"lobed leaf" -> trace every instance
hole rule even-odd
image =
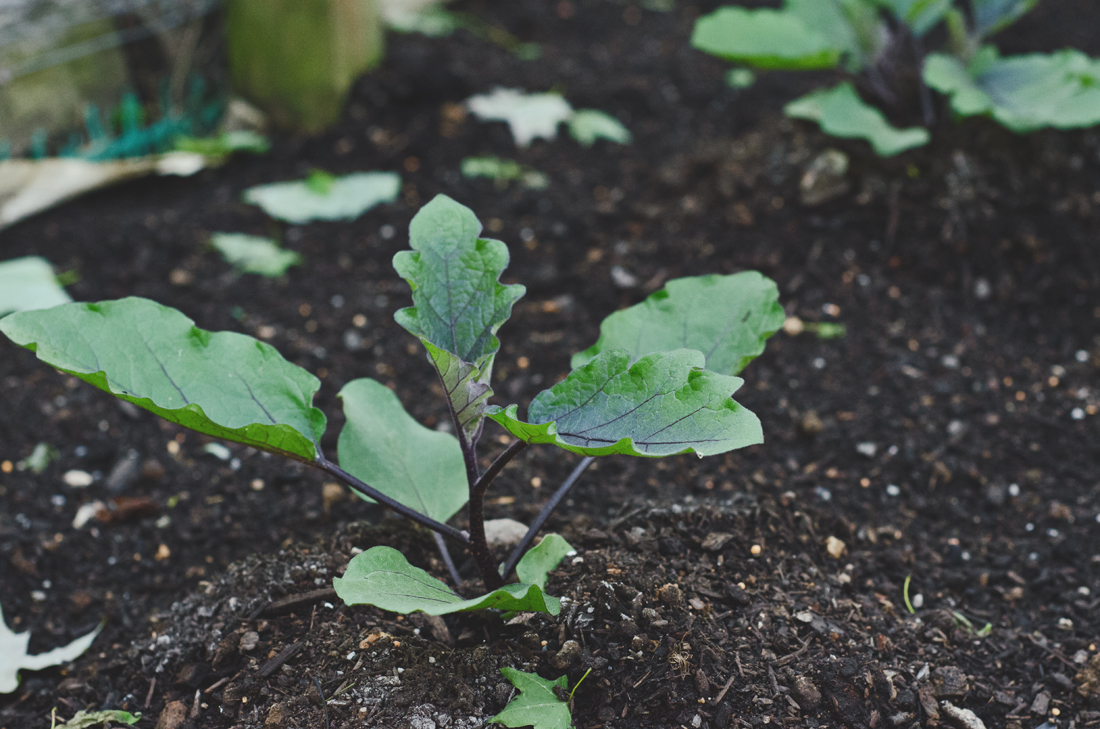
[[[73,303],[42,311],[16,313],[0,321],[0,331],[18,344],[36,352],[39,360],[177,424],[206,434],[309,462],[314,460],[326,422],[324,414],[310,404],[321,383],[309,372],[285,360],[273,347],[240,333],[203,331],[181,312],[146,299],[135,297],[91,304]]]
[[[695,24],[691,40],[692,46],[707,53],[729,60],[767,69],[815,69],[835,67],[846,49],[844,42],[829,38],[794,13],[768,9],[748,10],[738,7],[724,7],[698,19]]]
[[[597,456],[617,454],[655,457],[686,453],[712,455],[763,442],[761,427],[757,417],[730,398],[741,385],[742,379],[704,370],[705,358],[700,351],[681,349],[647,355],[631,365],[631,354],[618,350],[603,351],[588,363],[573,371],[566,379],[535,397],[528,410],[529,423],[517,419],[517,406],[491,408],[487,415],[515,436],[528,443],[548,443],[582,455]]]
[[[546,534],[539,544],[529,550],[519,561],[516,566],[516,573],[521,582],[536,585],[544,591],[549,572],[556,568],[564,557],[576,550],[562,537],[557,534]]]
[[[34,255],[0,262],[0,317],[11,312],[46,309],[73,301],[58,282],[51,265],[46,259]]]
[[[102,629],[102,625],[67,645],[59,647],[45,653],[29,655],[27,651],[30,638],[30,632],[16,633],[8,628],[0,607],[0,694],[13,692],[19,687],[19,670],[39,670],[74,660],[86,651]]]
[[[341,466],[350,473],[390,497],[440,522],[445,522],[461,509],[469,498],[463,457],[457,439],[452,435],[431,430],[419,424],[406,412],[393,392],[375,380],[364,378],[349,383],[338,393],[343,402],[346,421],[338,439],[338,455]]]
[[[864,139],[870,143],[878,155],[888,157],[909,149],[927,144],[931,138],[928,131],[919,127],[900,129],[891,126],[879,110],[863,102],[851,82],[844,82],[832,89],[815,91],[785,105],[784,112],[789,117],[805,119],[817,122],[825,133],[838,137]]]
[[[563,690],[568,689],[568,676],[564,675],[552,682],[532,673],[526,673],[510,667],[501,667],[501,672],[520,692],[519,696],[510,701],[500,713],[489,719],[489,723],[497,723],[512,728],[532,726],[536,729],[573,729],[573,724],[568,702],[561,700],[555,693],[555,688]]]
[[[786,316],[778,300],[778,288],[774,282],[756,272],[743,272],[732,275],[711,275],[675,279],[637,305],[611,314],[601,324],[601,336],[593,346],[573,356],[571,366],[576,368],[589,362],[602,351],[614,349],[627,351],[634,360],[651,353],[683,348],[701,351],[706,357],[705,367],[714,372],[731,375],[737,374],[764,350],[766,340],[781,327]]]
[[[527,147],[536,138],[551,140],[556,138],[559,124],[568,120],[574,112],[571,106],[559,93],[526,93],[516,89],[498,88],[489,94],[475,95],[467,100],[466,105],[473,114],[483,121],[503,121],[507,123],[518,147]]]
[[[930,54],[925,61],[922,77],[930,87],[950,96],[953,110],[961,116],[987,115],[1018,134],[1048,127],[1063,129],[1089,127],[1100,123],[1100,61],[1073,49],[1047,54],[1034,54],[1000,57],[994,47],[985,45],[965,68],[956,58],[943,54]]]
[[[399,310],[395,316],[397,322],[424,343],[446,389],[451,406],[467,434],[473,433],[481,422],[487,398],[492,394],[489,385],[494,357],[500,345],[495,333],[510,316],[513,305],[526,291],[522,285],[501,285],[498,279],[510,260],[507,247],[500,241],[478,238],[481,226],[473,212],[445,195],[439,195],[419,211],[410,224],[410,244],[413,250],[399,252],[394,258],[394,268],[411,286],[414,306]]]
[[[388,172],[368,172],[333,178],[327,190],[318,190],[316,177],[309,180],[269,184],[248,188],[242,197],[246,203],[258,205],[271,217],[292,223],[299,224],[315,220],[353,220],[378,204],[391,202],[396,199],[401,183],[400,175]]]
[[[214,233],[211,237],[211,245],[237,270],[243,273],[252,273],[268,277],[275,277],[283,275],[289,267],[301,264],[302,258],[298,253],[283,249],[272,239],[258,236],[230,233]]]
[[[399,551],[386,546],[376,546],[354,557],[342,578],[335,578],[333,582],[338,596],[348,605],[369,604],[385,610],[406,614],[418,612],[435,615],[490,609],[519,612],[543,612],[555,616],[560,612],[560,600],[545,594],[537,584],[510,584],[477,598],[464,600],[446,585],[423,570],[411,565]]]

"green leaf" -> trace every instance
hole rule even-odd
[[[378,204],[391,202],[396,199],[401,185],[400,176],[395,173],[383,172],[368,172],[333,178],[325,190],[318,189],[320,184],[314,175],[304,181],[269,184],[250,188],[244,192],[243,198],[246,203],[258,205],[271,217],[292,223],[299,224],[315,220],[353,220]]]
[[[788,103],[783,110],[787,116],[818,122],[824,132],[835,137],[864,139],[870,143],[878,155],[888,157],[909,149],[927,144],[930,139],[928,131],[919,127],[898,129],[889,124],[879,110],[863,102],[850,82],[844,82],[832,89],[813,92]]]
[[[1031,10],[1038,4],[1039,0],[971,0],[971,4],[976,35],[983,37],[993,34],[1013,23]]]
[[[59,647],[45,653],[29,655],[27,651],[31,633],[15,633],[8,628],[0,606],[0,693],[10,693],[16,690],[19,684],[19,670],[39,670],[73,660],[85,652],[102,629],[102,625],[67,645]]]
[[[445,522],[461,509],[469,499],[464,461],[458,441],[452,435],[431,430],[419,424],[406,412],[393,392],[375,380],[364,378],[349,382],[339,393],[344,405],[346,423],[339,436],[338,449],[339,462],[344,469],[385,494],[438,521]]]
[[[255,132],[246,130],[232,131],[206,137],[194,137],[182,136],[177,138],[173,144],[174,150],[199,154],[207,157],[218,158],[225,157],[236,151],[246,151],[251,153],[260,154],[266,153],[270,148],[270,141],[265,137]]]
[[[586,365],[572,371],[566,379],[535,397],[528,410],[528,423],[517,419],[517,406],[491,408],[487,415],[515,436],[528,443],[548,443],[582,455],[597,456],[617,454],[655,457],[685,453],[709,456],[764,441],[758,417],[732,400],[731,395],[744,383],[741,379],[704,370],[705,358],[700,351],[681,349],[648,355],[631,365],[631,355],[621,350],[604,351]]]
[[[767,339],[781,327],[785,318],[783,309],[778,302],[778,288],[774,282],[756,272],[744,272],[734,275],[712,275],[675,279],[637,305],[611,314],[601,323],[601,337],[592,347],[573,356],[572,367],[576,368],[590,361],[601,352],[612,349],[626,350],[634,360],[651,353],[683,348],[700,350],[706,357],[706,369],[723,374],[735,375],[763,352]]]
[[[837,65],[845,47],[805,23],[803,19],[792,13],[767,9],[748,10],[738,7],[724,7],[698,19],[694,27],[691,43],[697,49],[725,59],[767,69],[808,69],[831,68]]]
[[[544,189],[549,186],[549,180],[546,175],[534,169],[511,160],[507,160],[494,156],[466,157],[461,162],[460,171],[463,176],[469,178],[490,178],[499,184],[514,180],[520,180],[524,186],[530,189]]]
[[[860,30],[853,21],[862,18],[851,2],[842,3],[841,0],[785,0],[783,11],[801,20],[805,27],[813,30],[825,38],[829,46],[837,49],[855,61],[855,71],[859,66],[859,59],[865,50],[862,46]],[[860,0],[861,7],[865,0]]]
[[[80,709],[68,722],[58,725],[55,729],[86,729],[112,723],[118,723],[128,725],[132,725],[141,719],[141,713],[134,714],[121,710],[112,710],[89,712]]]
[[[892,12],[898,20],[908,26],[915,36],[920,37],[924,35],[939,23],[952,6],[952,0],[877,0],[878,3]]]
[[[11,312],[46,309],[73,301],[57,281],[51,265],[45,258],[30,256],[0,262],[0,317]]]
[[[308,462],[315,459],[318,443],[325,428],[325,415],[310,404],[321,383],[310,373],[286,361],[273,347],[233,331],[212,333],[198,328],[183,313],[143,298],[128,298],[91,304],[70,304],[43,311],[16,313],[0,321],[0,330],[16,343],[35,351],[40,360],[166,419],[203,433]]]
[[[630,144],[632,137],[630,131],[615,118],[601,111],[592,109],[582,109],[574,113],[567,121],[570,134],[578,143],[585,147],[591,147],[598,139],[604,139],[621,144]]]
[[[299,265],[303,259],[298,253],[283,249],[272,239],[263,237],[231,233],[214,233],[211,238],[211,245],[220,252],[226,261],[239,271],[245,273],[252,273],[268,277],[276,277],[284,274],[290,266]]]
[[[568,689],[568,677],[564,675],[555,681],[550,681],[535,674],[526,673],[510,667],[502,667],[500,672],[521,692],[498,714],[490,719],[488,723],[498,723],[510,728],[531,726],[535,729],[572,729],[573,725],[568,703],[559,698],[554,692],[555,688]]]
[[[756,76],[751,69],[740,67],[736,67],[729,70],[726,74],[725,79],[728,86],[738,89],[744,89],[753,86],[756,80]]]
[[[929,86],[951,97],[952,109],[961,116],[988,115],[1014,132],[1024,133],[1047,127],[1062,129],[1088,127],[1100,124],[1100,60],[1071,49],[1049,54],[1034,54],[1000,57],[992,46],[984,46],[966,68],[955,58],[942,54],[931,54],[925,61],[923,76]]]
[[[404,11],[390,3],[386,5],[386,24],[394,30],[403,33],[418,33],[430,37],[444,37],[450,35],[463,26],[461,19],[458,15],[432,4],[418,12]]]
[[[516,567],[516,573],[521,582],[536,585],[544,591],[549,572],[556,568],[564,557],[576,550],[562,537],[557,534],[546,534],[537,546],[531,549],[521,558]]]
[[[574,112],[571,106],[559,93],[527,93],[514,89],[499,88],[488,94],[476,95],[467,100],[466,105],[473,114],[483,121],[503,121],[508,124],[517,146],[526,148],[535,138],[556,139],[558,126],[569,119]]]
[[[445,195],[439,195],[418,212],[410,224],[410,244],[413,250],[399,252],[394,258],[394,268],[411,286],[414,306],[400,310],[395,315],[396,321],[424,343],[447,391],[450,404],[467,434],[473,433],[481,422],[486,400],[491,394],[489,385],[494,357],[500,345],[495,333],[510,316],[513,305],[526,291],[522,285],[501,285],[498,280],[509,261],[508,249],[501,241],[478,238],[481,226],[473,212]]]
[[[406,614],[416,612],[439,615],[488,609],[496,609],[518,612],[543,612],[555,616],[560,612],[560,602],[556,597],[545,595],[538,585],[510,584],[478,598],[464,600],[445,584],[421,569],[410,565],[401,553],[389,547],[377,546],[353,557],[343,577],[334,579],[334,586],[339,597],[348,605],[369,604],[385,610]]]

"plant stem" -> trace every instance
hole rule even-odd
[[[576,467],[544,506],[535,520],[511,554],[504,566],[502,573],[503,578],[508,577],[540,531],[551,514],[572,488],[587,468],[595,461],[595,457],[585,457]]]
[[[509,461],[527,446],[526,442],[517,439],[511,443],[505,451],[498,456],[484,474],[470,481],[470,488],[468,508],[468,515],[470,539],[468,548],[474,557],[486,588],[491,591],[503,586],[503,580],[497,569],[487,542],[484,526],[484,495],[489,485]]]
[[[470,544],[470,538],[468,534],[453,527],[435,520],[403,504],[371,487],[319,454],[316,459],[308,464],[338,479],[354,490],[388,507],[419,524],[428,528],[439,534],[450,537],[463,544]]]
[[[433,537],[456,588],[460,587],[462,581],[448,548],[441,534],[437,532],[433,532]]]

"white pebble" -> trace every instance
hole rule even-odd
[[[1078,407],[1071,410],[1071,418],[1076,421],[1084,420],[1086,414],[1083,408]]]
[[[815,369],[824,369],[826,366],[826,361],[823,357],[818,357],[813,360],[812,365]]]
[[[72,526],[75,529],[80,529],[92,519],[99,510],[106,508],[104,503],[100,501],[94,501],[81,505],[78,509],[73,519]]]
[[[72,488],[84,488],[90,486],[94,481],[93,476],[85,471],[77,470],[69,470],[63,476],[63,481]]]
[[[1075,354],[1075,358],[1077,362],[1084,363],[1088,361],[1089,355],[1087,351],[1082,349],[1083,350],[1078,350]]]
[[[896,497],[900,495],[900,489],[897,485],[893,484],[888,484],[886,487],[886,493],[892,497]]]
[[[911,600],[911,603],[914,609],[918,609],[922,607],[924,603],[924,599],[922,594],[918,593],[913,596]]]
[[[1009,495],[1014,498],[1019,496],[1020,492],[1020,488],[1017,483],[1013,483],[1009,485],[1008,490]]]
[[[877,445],[873,442],[862,442],[857,444],[856,449],[860,454],[872,459],[877,451]]]

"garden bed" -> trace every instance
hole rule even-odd
[[[132,183],[81,199],[0,233],[0,259],[37,254],[80,277],[68,290],[79,301],[143,295],[182,310],[206,330],[234,329],[262,338],[324,381],[317,403],[329,416],[328,451],[343,421],[335,394],[348,380],[370,375],[393,387],[412,414],[428,426],[436,423],[435,377],[416,343],[391,317],[410,297],[390,265],[416,209],[441,191],[468,205],[513,252],[505,280],[529,287],[503,333],[497,368],[500,400],[525,402],[569,370],[569,355],[595,342],[600,319],[679,276],[756,269],[777,281],[788,315],[846,325],[843,339],[779,333],[747,371],[738,400],[762,419],[766,444],[712,459],[603,460],[590,470],[551,524],[579,549],[551,578],[549,592],[571,598],[558,618],[406,617],[341,606],[324,592],[280,610],[272,601],[327,588],[355,550],[381,543],[404,547],[412,562],[445,577],[429,537],[324,484],[319,474],[231,445],[231,462],[203,452],[204,440],[40,366],[32,354],[7,345],[0,361],[0,461],[18,462],[44,441],[62,454],[42,474],[0,473],[0,605],[14,630],[32,630],[31,652],[47,650],[108,621],[90,652],[66,669],[26,674],[18,691],[0,700],[0,728],[45,727],[51,710],[127,708],[167,727],[324,726],[326,706],[332,726],[475,726],[501,709],[512,691],[497,669],[505,664],[577,682],[575,719],[580,727],[900,726],[952,724],[941,701],[975,712],[988,727],[1100,726],[1096,681],[1085,684],[1100,634],[1100,468],[1095,453],[1100,384],[1100,135],[1093,132],[1014,136],[984,123],[939,121],[931,147],[887,161],[778,116],[782,103],[818,83],[814,76],[766,76],[746,92],[724,88],[724,65],[686,44],[696,6],[660,13],[614,2],[522,3],[473,9],[542,47],[542,61],[523,61],[461,33],[448,39],[394,36],[383,69],[359,83],[340,128],[316,139],[280,138],[266,157],[243,157],[191,179]],[[483,124],[461,114],[461,100],[499,85],[544,91],[557,83],[572,104],[613,113],[634,132],[634,144],[582,148],[566,138],[517,151],[503,124]],[[351,223],[280,227],[238,200],[248,186],[302,176],[318,166],[329,171],[394,170],[405,180],[400,199]],[[576,460],[559,452],[532,447],[505,470],[489,497],[488,516],[530,520]],[[1067,41],[1096,56],[1100,42],[1086,2],[1048,0],[1001,41],[1009,51],[1052,50]],[[205,242],[214,230],[278,235],[306,261],[282,278],[236,277]],[[851,190],[815,208],[798,201],[802,171],[827,147],[849,154]],[[461,178],[460,160],[484,153],[518,160],[549,176],[546,191]],[[73,518],[84,503],[127,499],[77,530]],[[101,475],[86,489],[65,485],[70,469]]]

